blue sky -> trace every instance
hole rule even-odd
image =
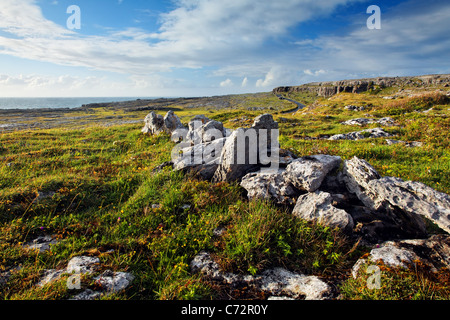
[[[397,1],[373,0],[168,0],[161,1],[141,0],[0,0],[0,96],[135,96],[149,97],[172,96],[197,96],[270,91],[275,87],[283,85],[297,85],[309,82],[368,77],[450,73],[450,4],[448,0],[421,1],[417,0]],[[371,4],[381,8],[381,30],[370,30],[365,23],[370,15],[365,12]],[[66,23],[70,15],[66,12],[69,5],[78,5],[81,13],[81,30],[69,30]]]

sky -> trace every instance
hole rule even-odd
[[[177,97],[206,96],[270,91],[277,86],[298,85],[311,82],[386,76],[407,76],[450,73],[450,0],[415,0],[397,1],[373,0],[94,0],[0,0],[0,97]],[[380,29],[369,28],[375,16],[366,10],[372,5],[380,7]],[[79,12],[67,9],[74,5],[79,8]]]

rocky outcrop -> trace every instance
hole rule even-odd
[[[408,216],[418,230],[425,231],[425,225],[418,215],[421,215],[431,220],[444,230],[450,233],[450,198],[447,194],[441,193],[419,182],[406,181],[393,177],[387,177],[381,178],[372,166],[365,161],[357,158],[354,158],[345,162],[343,170],[347,187],[351,192],[355,193],[360,200],[369,208],[374,210],[385,209],[400,209],[404,215]]]
[[[273,90],[273,94],[280,94],[292,92],[309,92],[314,93],[320,96],[327,97],[343,92],[355,93],[359,93],[379,88],[400,86],[421,87],[427,87],[450,84],[450,74],[443,74],[441,75],[428,75],[412,77],[385,77],[361,79],[327,82],[316,82],[298,86],[278,87]]]
[[[148,134],[157,135],[163,132],[167,133],[171,133],[177,129],[184,128],[179,118],[170,109],[164,117],[152,111],[144,118],[145,126],[141,129],[142,133]]]
[[[247,192],[248,199],[269,199],[277,204],[289,207],[296,216],[332,227],[338,227],[353,238],[361,237],[363,242],[368,244],[381,243],[385,241],[411,238],[420,239],[428,236],[424,217],[433,222],[446,232],[450,232],[450,196],[436,191],[423,184],[391,177],[381,177],[375,169],[365,160],[355,158],[344,161],[338,156],[322,155],[314,155],[297,158],[285,150],[280,150],[277,135],[266,134],[274,131],[278,134],[278,124],[269,113],[256,118],[251,128],[240,128],[234,131],[228,136],[223,137],[227,131],[220,122],[212,120],[204,116],[197,116],[190,121],[185,140],[178,144],[173,155],[173,170],[190,171],[202,178],[216,182],[224,181],[229,182],[237,181]],[[375,133],[383,136],[387,134],[379,128],[362,131],[370,134]],[[384,119],[390,123],[390,119]]]
[[[273,130],[278,130],[278,123],[274,121],[272,115],[268,114],[264,114],[256,118],[251,128],[246,129],[242,128],[237,129],[228,137],[221,154],[219,165],[212,180],[216,182],[225,181],[231,182],[239,180],[248,173],[258,171],[263,165],[271,165],[270,160],[275,157],[275,162],[279,162],[279,149],[278,140],[272,142],[272,138]],[[278,139],[278,131],[276,131],[276,139]],[[270,158],[268,155],[270,152]]]

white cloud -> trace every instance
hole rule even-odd
[[[220,83],[220,87],[232,87],[234,85],[231,79],[227,79],[225,80]]]
[[[265,79],[258,79],[256,83],[256,87],[269,87],[273,85],[275,79],[275,75],[274,75],[273,71],[270,71],[266,74]]]
[[[441,73],[450,72],[447,55],[450,45],[450,39],[447,34],[450,29],[450,4],[444,1],[426,2],[411,0],[400,5],[389,12],[382,15],[382,30],[370,30],[365,27],[355,28],[349,32],[340,36],[322,36],[316,39],[298,42],[299,50],[303,52],[303,63],[299,64],[306,66],[312,65],[322,67],[317,71],[313,71],[309,68],[305,68],[304,73],[309,76],[334,76],[345,77],[352,74],[372,76],[387,75],[395,76],[400,75],[410,75],[428,73]],[[326,74],[320,71],[327,70]]]
[[[80,66],[122,73],[143,74],[166,71],[172,68],[200,68],[206,66],[220,66],[237,63],[239,64],[254,60],[265,40],[282,35],[292,26],[322,14],[330,13],[336,6],[353,0],[327,0],[318,2],[309,0],[287,0],[282,2],[269,0],[256,1],[252,0],[212,0],[208,1],[188,0],[180,0],[176,2],[177,8],[160,16],[161,26],[159,32],[150,34],[138,29],[128,29],[112,33],[108,36],[83,36],[45,19],[35,0],[2,0],[0,4],[0,30],[10,33],[12,37],[0,36],[0,53],[33,60],[46,61],[62,65]]]
[[[215,87],[239,90],[271,89],[279,85],[293,85],[311,81],[334,80],[355,75],[399,75],[411,73],[442,72],[450,72],[448,61],[450,18],[450,5],[445,1],[424,2],[413,0],[406,2],[386,13],[382,10],[382,30],[370,30],[364,27],[367,16],[364,12],[356,18],[361,20],[361,24],[342,32],[339,36],[323,35],[313,39],[295,39],[270,52],[266,48],[267,41],[288,34],[291,28],[302,22],[323,17],[333,12],[338,6],[359,0],[287,0],[283,1],[263,0],[258,1],[250,0],[178,0],[173,2],[175,9],[160,16],[160,30],[152,33],[136,28],[113,30],[105,36],[88,36],[73,32],[45,18],[35,0],[0,0],[0,53],[37,61],[45,61],[64,66],[79,66],[97,70],[111,71],[125,75],[120,81],[106,80],[101,77],[75,77],[65,76],[61,79],[47,76],[4,76],[0,78],[0,88],[7,86],[24,86],[28,91],[51,88],[72,88],[73,92],[92,86],[99,92],[126,90],[151,94],[151,90],[157,88],[162,96],[166,88],[191,88],[198,85],[176,78],[169,78],[169,71],[180,70],[182,74],[186,68],[206,69],[209,76],[216,77]],[[232,79],[243,79],[241,85],[234,85]]]
[[[318,76],[326,73],[326,71],[322,69],[316,71],[312,71],[309,69],[307,69],[303,71],[306,75],[314,76]]]

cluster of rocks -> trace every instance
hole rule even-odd
[[[106,295],[120,292],[128,288],[134,280],[134,276],[130,273],[126,272],[114,272],[110,270],[104,270],[101,274],[101,262],[98,257],[84,256],[74,256],[68,263],[66,268],[62,269],[50,269],[44,270],[40,279],[36,284],[37,287],[43,287],[61,279],[63,275],[68,275],[67,282],[68,289],[78,293],[72,296],[70,300],[94,300]],[[42,253],[51,250],[52,246],[56,245],[60,242],[55,237],[48,235],[41,236],[23,245],[23,249]],[[81,275],[91,275],[95,273],[100,274],[92,279],[96,282],[95,291],[88,288],[83,289],[81,283]],[[22,267],[18,265],[0,273],[0,288],[6,285],[13,272],[18,272]]]
[[[378,124],[385,126],[392,126],[396,125],[395,121],[390,117],[383,117],[385,118],[378,119],[378,120],[370,118],[361,118],[351,119],[341,123],[341,124],[346,125],[355,125],[362,126],[375,123]]]
[[[368,129],[347,133],[334,135],[328,138],[328,140],[360,140],[370,138],[375,138],[388,137],[392,136],[391,134],[385,131],[381,128],[377,127],[378,128]]]
[[[400,140],[386,139],[386,143],[389,145],[394,145],[398,144],[403,145],[410,148],[415,147],[421,147],[423,146],[423,142],[417,141],[404,141]]]
[[[155,134],[163,132],[171,133],[172,141],[179,142],[172,152],[172,165],[175,170],[188,171],[204,179],[216,182],[225,181],[237,181],[247,174],[268,166],[274,167],[285,166],[296,157],[288,150],[280,150],[278,142],[278,124],[270,114],[264,114],[256,118],[250,128],[240,128],[233,130],[225,128],[221,122],[210,119],[203,115],[196,116],[189,122],[187,128],[182,125],[178,117],[170,112],[164,117],[157,115],[152,112],[146,118],[146,125],[141,132]],[[160,119],[177,118],[172,122],[178,125],[169,127]],[[245,139],[254,139],[249,142]]]
[[[71,298],[73,300],[93,300],[101,297],[101,296],[119,292],[126,289],[131,284],[135,277],[131,273],[123,272],[114,272],[110,270],[105,270],[103,273],[93,278],[98,288],[102,288],[95,291],[88,288],[79,293]],[[96,272],[100,269],[100,260],[98,257],[82,256],[76,256],[71,259],[65,269],[59,270],[53,269],[45,270],[41,279],[37,286],[42,287],[52,282],[59,280],[64,274],[81,276],[81,275],[86,274],[90,275]],[[70,277],[68,280],[68,285],[69,289],[76,289],[81,290],[81,283],[71,283]]]
[[[450,197],[418,182],[406,181],[392,177],[381,177],[371,165],[364,160],[355,158],[343,161],[340,156],[316,155],[298,158],[290,152],[279,149],[278,141],[273,141],[266,136],[264,141],[262,133],[272,129],[278,129],[278,124],[269,113],[256,118],[251,128],[240,128],[234,131],[224,128],[222,123],[203,116],[196,116],[184,130],[173,164],[174,170],[188,170],[198,174],[202,178],[216,182],[224,181],[228,182],[237,181],[247,192],[249,199],[271,199],[278,204],[292,206],[294,214],[304,219],[313,220],[362,236],[364,240],[370,243],[378,243],[385,240],[415,238],[423,238],[427,236],[424,217],[434,222],[443,230],[450,232]],[[256,132],[259,147],[265,146],[278,157],[270,158],[276,163],[266,163],[260,153],[252,162],[251,153],[252,146],[245,144],[245,148],[237,148],[239,134],[252,129]],[[179,135],[179,118],[170,122],[175,124],[172,128],[172,136]],[[387,136],[376,128],[366,132]],[[243,153],[245,162],[235,161]],[[178,117],[169,111],[165,118]],[[155,118],[151,113],[147,118]],[[150,127],[151,133],[156,131]]]
[[[344,109],[352,111],[363,111],[367,108],[364,106],[358,106],[352,105],[348,105],[344,107]]]
[[[289,299],[322,300],[331,297],[332,291],[332,287],[328,284],[320,279],[316,276],[309,276],[291,272],[283,268],[276,268],[266,270],[260,274],[254,275],[240,275],[221,271],[220,267],[212,258],[208,252],[202,251],[191,261],[190,265],[192,272],[198,272],[209,279],[230,285],[236,287],[248,287],[271,294],[270,300],[278,298]]]
[[[399,247],[403,251],[407,247],[416,252],[409,261],[423,257],[429,263],[437,267],[444,251],[438,249],[441,242],[448,244],[450,240],[448,235],[430,238],[426,227],[430,221],[440,228],[443,233],[450,232],[450,196],[435,190],[419,182],[406,181],[393,177],[381,177],[378,173],[367,161],[355,157],[349,160],[343,160],[340,156],[315,155],[298,158],[292,153],[279,149],[278,144],[263,136],[264,130],[278,129],[278,125],[268,113],[256,118],[251,128],[240,128],[234,131],[225,129],[221,123],[202,116],[192,120],[184,133],[173,166],[175,170],[190,170],[211,181],[237,181],[246,191],[249,199],[268,199],[279,205],[290,208],[293,215],[334,228],[339,228],[351,238],[360,240],[360,243],[371,246],[378,246],[392,256]],[[330,286],[316,277],[292,273],[282,268],[267,270],[256,276],[241,276],[223,272],[207,252],[201,252],[192,262],[191,266],[194,271],[198,271],[213,279],[230,284],[241,283],[270,293],[275,296],[287,296],[293,298],[323,299],[329,297],[331,293]],[[245,155],[246,162],[240,163],[234,161],[239,155],[237,146],[239,135],[251,129],[255,131],[259,147],[267,146],[275,155],[275,170],[267,170],[268,165],[260,156],[253,162],[249,161],[251,147],[247,143],[245,149],[238,150]],[[420,250],[428,252],[426,248],[432,248],[434,255],[426,257],[419,254]],[[374,259],[378,257],[377,251],[373,251]],[[217,134],[210,135],[212,127]],[[449,254],[444,259],[448,265]],[[194,125],[200,119],[201,125]],[[200,161],[193,161],[197,155]],[[412,245],[418,247],[413,250]],[[365,261],[358,261],[360,265]]]

